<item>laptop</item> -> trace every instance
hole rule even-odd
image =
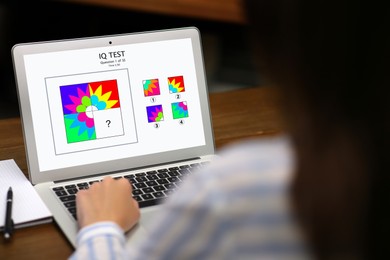
[[[107,175],[117,178],[127,178],[133,185],[133,197],[140,203],[141,217],[139,224],[126,234],[129,242],[134,243],[147,233],[149,226],[165,201],[189,175],[196,174],[197,169],[214,158],[214,144],[199,29],[193,27],[166,30],[17,44],[11,49],[19,101],[28,168],[29,179],[53,215],[55,221],[73,247],[78,229],[75,200],[78,190],[87,188]]]

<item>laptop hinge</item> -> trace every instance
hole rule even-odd
[[[60,183],[65,182],[78,180],[82,179],[91,178],[108,175],[131,171],[135,171],[141,169],[156,167],[157,167],[169,164],[173,164],[191,161],[202,159],[199,157],[194,157],[196,158],[191,158],[183,160],[174,161],[162,163],[160,164],[156,164],[140,167],[131,168],[117,171],[108,172],[96,174],[85,176],[75,178],[71,178],[62,180],[54,181],[54,183]]]

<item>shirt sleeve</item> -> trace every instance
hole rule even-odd
[[[191,181],[184,184],[177,192],[164,206],[155,222],[147,239],[132,251],[132,255],[131,259],[212,259],[211,255],[216,252],[227,252],[227,250],[222,250],[221,246],[228,249],[231,241],[221,239],[228,230],[225,218],[221,213],[226,204],[225,198],[216,195],[212,190],[213,183],[205,184],[203,180],[198,178],[191,178]],[[208,203],[210,196],[213,197],[213,203]],[[206,188],[205,185],[211,185]]]
[[[80,230],[77,236],[76,249],[74,253],[70,256],[69,260],[86,259],[92,259],[96,260],[103,259],[107,260],[112,259],[128,259],[128,254],[125,248],[125,239],[124,234],[121,228],[116,224],[112,222],[100,222],[87,226]]]

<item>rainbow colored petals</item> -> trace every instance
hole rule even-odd
[[[162,105],[157,105],[153,106],[149,106],[146,108],[147,110],[148,121],[149,123],[154,122],[159,122],[164,120],[163,109],[162,110]]]
[[[145,80],[143,81],[144,95],[145,97],[149,96],[153,96],[160,95],[160,91],[159,80],[157,79],[151,79],[149,80]]]
[[[183,102],[172,103],[171,106],[174,120],[175,119],[188,117],[188,111],[187,102],[183,101]]]
[[[68,143],[70,143],[97,139],[95,126],[96,124],[96,117],[99,113],[99,111],[120,107],[117,83],[116,80],[109,80],[107,81],[103,81],[60,86],[60,90],[64,117],[65,129]]]
[[[183,76],[176,76],[174,77],[168,77],[168,84],[170,93],[176,93],[183,92],[185,91],[184,80]]]

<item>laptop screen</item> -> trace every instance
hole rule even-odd
[[[26,90],[19,83],[19,95],[27,94],[29,116],[31,116],[33,146],[36,169],[39,174],[56,173],[56,170],[70,168],[74,170],[89,165],[105,164],[109,170],[119,170],[123,167],[138,166],[134,161],[127,161],[129,165],[124,165],[123,160],[136,157],[139,164],[162,163],[158,160],[176,160],[177,154],[182,154],[177,159],[182,159],[187,156],[196,156],[198,152],[187,152],[193,148],[207,146],[205,128],[209,127],[208,108],[203,108],[205,89],[204,75],[200,80],[199,75],[203,75],[203,64],[197,64],[197,49],[194,45],[194,37],[175,37],[168,39],[125,41],[126,36],[114,36],[106,39],[104,46],[88,47],[84,41],[82,47],[70,49],[27,53],[22,56],[25,72]],[[21,101],[22,112],[26,111],[25,105]],[[84,173],[95,173],[90,171],[97,168],[92,167]],[[107,166],[112,163],[112,167]]]

